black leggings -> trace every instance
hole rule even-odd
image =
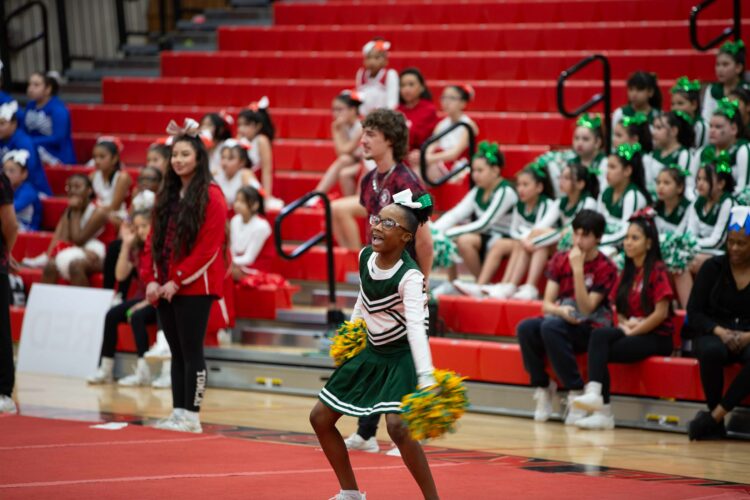
[[[171,302],[161,299],[158,305],[159,319],[172,353],[172,364],[171,368],[173,408],[198,412],[204,395],[207,378],[207,372],[203,348],[210,312],[214,297],[205,295],[175,295]]]
[[[103,274],[103,287],[109,289],[115,289],[123,297],[127,296],[133,274],[132,272],[125,280],[116,283],[115,274],[116,265],[122,246],[122,239],[116,239],[107,246],[102,270]]]
[[[0,395],[11,396],[13,391],[15,379],[14,367],[13,346],[11,331],[10,316],[10,287],[8,274],[4,273],[0,273]]]
[[[701,379],[708,406],[712,411],[719,403],[727,411],[731,411],[745,398],[750,394],[750,345],[746,346],[743,350],[738,353],[731,352],[718,336],[712,335],[707,335],[695,339],[695,349],[700,366]],[[724,366],[733,363],[741,363],[743,367],[731,383],[726,393],[722,398],[724,383]]]
[[[118,328],[119,324],[128,322],[126,314],[129,309],[141,301],[133,298],[111,308],[108,312],[105,319],[104,336],[102,345],[101,356],[105,357],[114,358],[118,335]],[[134,336],[138,357],[143,357],[147,350],[149,341],[148,336],[147,325],[156,324],[156,308],[149,305],[138,310],[132,314],[130,321],[132,331]]]
[[[607,327],[596,329],[591,333],[588,350],[588,360],[589,380],[601,383],[604,403],[608,404],[610,400],[610,384],[608,363],[634,363],[655,355],[668,356],[672,353],[672,340],[671,336],[653,333],[631,336],[626,336],[620,328]]]
[[[377,429],[381,416],[380,412],[375,414],[366,416],[359,417],[358,421],[358,425],[357,434],[364,439],[367,440],[376,435]]]

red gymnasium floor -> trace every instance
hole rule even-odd
[[[224,498],[290,499],[327,498],[337,491],[335,478],[313,436],[297,433],[281,434],[277,431],[208,425],[204,435],[190,435],[131,425],[118,431],[93,429],[90,421],[57,420],[22,416],[8,416],[0,419],[3,435],[0,451],[0,499],[69,498],[197,498],[212,495]],[[486,453],[427,447],[430,462],[442,499],[514,497],[568,499],[588,498],[629,499],[635,496],[665,499],[747,498],[750,486],[616,469],[587,470],[578,465]],[[361,489],[368,491],[368,498],[419,498],[419,492],[399,458],[357,452],[351,455]],[[140,423],[124,415],[112,419]]]

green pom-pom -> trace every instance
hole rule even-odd
[[[750,185],[744,187],[742,191],[734,197],[736,202],[740,205],[746,206],[750,206]]]
[[[440,231],[434,228],[431,228],[433,243],[433,268],[448,268],[457,262],[458,258],[458,254],[457,247],[454,241],[447,237]]]
[[[624,269],[625,261],[625,255],[624,250],[621,250],[614,258],[613,260],[619,271],[621,271]]]
[[[571,230],[566,230],[568,231],[564,231],[558,243],[557,250],[560,251],[567,251],[571,249],[573,245],[573,234]]]
[[[669,232],[665,234],[660,234],[660,248],[663,259],[669,271],[673,273],[682,273],[687,267],[697,254],[699,249],[696,238],[688,231],[684,233]]]

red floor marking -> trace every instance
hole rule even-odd
[[[90,447],[101,446],[124,445],[154,444],[157,443],[171,443],[191,441],[204,441],[223,438],[225,436],[217,435],[212,436],[198,437],[189,438],[167,439],[144,440],[122,441],[109,441],[90,443],[67,443],[43,445],[4,446],[0,446],[0,451],[5,451],[29,449],[63,448],[68,447]]]

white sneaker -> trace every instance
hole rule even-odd
[[[45,252],[35,257],[27,257],[23,258],[21,262],[24,266],[32,268],[42,268],[46,266],[49,260],[48,256]]]
[[[518,290],[512,296],[513,299],[522,300],[527,300],[529,301],[534,300],[538,300],[539,296],[539,292],[537,288],[533,285],[525,284],[520,286]]]
[[[484,294],[482,290],[483,286],[476,283],[465,282],[458,280],[454,280],[452,284],[459,292],[465,295],[474,297],[479,298],[483,298]]]
[[[440,295],[456,295],[460,293],[456,288],[451,282],[446,281],[435,287],[431,290],[431,294],[434,298]]]
[[[392,448],[385,453],[387,456],[400,457],[401,457],[401,453],[398,447],[394,445]]]
[[[172,426],[176,420],[180,420],[183,410],[179,409],[174,409],[169,416],[163,419],[159,420],[152,426],[157,429],[163,429]]]
[[[152,382],[151,387],[158,389],[166,389],[171,388],[171,361],[167,360],[162,363],[162,367],[160,375]]]
[[[157,359],[161,360],[166,359],[171,359],[171,351],[168,343],[162,329],[157,332],[156,340],[154,344],[144,355],[145,358],[152,359]]]
[[[615,428],[615,420],[608,405],[601,410],[597,411],[586,417],[577,421],[575,425],[579,428],[590,430],[610,430]]]
[[[360,435],[355,432],[347,438],[345,440],[346,447],[350,450],[354,450],[363,451],[371,453],[379,453],[380,448],[375,437],[374,436],[366,440],[363,439]]]
[[[366,500],[366,494],[358,491],[350,491],[352,492],[341,490],[338,494],[328,500]]]
[[[0,414],[13,414],[17,413],[17,408],[15,403],[11,397],[4,395],[0,396]]]
[[[575,425],[580,420],[584,418],[588,415],[588,412],[574,406],[573,401],[578,397],[582,395],[582,391],[571,391],[568,395],[566,409],[566,415],[564,421],[565,425]]]
[[[223,347],[224,346],[228,346],[232,344],[232,335],[231,331],[222,328],[218,330],[217,335],[217,340],[219,345]]]
[[[584,394],[575,398],[572,402],[573,406],[580,409],[590,412],[596,412],[601,410],[604,405],[603,398],[601,393],[602,387],[601,383],[592,381],[586,384]]]
[[[510,283],[500,283],[498,284],[485,286],[483,290],[489,297],[497,299],[506,299],[510,297],[515,293],[517,288],[514,284]]]
[[[94,373],[87,378],[87,382],[92,385],[109,384],[114,382],[113,372],[114,366],[114,359],[112,358],[102,357],[100,365]]]
[[[550,418],[552,411],[552,401],[557,389],[556,383],[554,381],[550,381],[548,387],[537,387],[534,394],[533,398],[536,402],[536,406],[534,414],[534,420],[538,422],[545,422]]]
[[[197,433],[202,433],[202,427],[199,421],[190,419],[184,416],[177,416],[173,415],[166,419],[157,423],[154,427],[163,430],[167,430],[180,432]]]
[[[119,380],[118,381],[118,385],[128,387],[137,387],[150,385],[151,381],[151,375],[149,366],[144,358],[139,358],[137,362],[136,368],[134,373]]]

